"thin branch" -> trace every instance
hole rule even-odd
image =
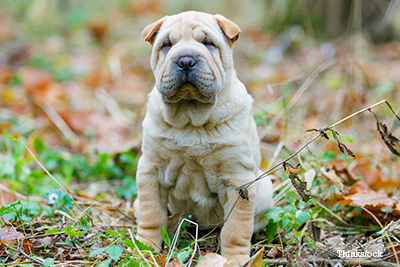
[[[17,249],[9,246],[0,239],[0,244],[11,250],[21,253],[25,257],[43,266],[46,266],[43,264],[44,260],[43,259],[36,257],[32,257],[30,256],[21,249]]]
[[[384,235],[387,237],[392,249],[393,250],[397,265],[398,266],[400,266],[399,259],[397,255],[397,253],[392,241],[389,235],[385,232]],[[380,221],[379,220],[372,212],[367,209],[363,207],[361,207],[362,209],[363,210],[369,214],[379,225],[381,228],[382,229],[384,228]]]
[[[275,165],[265,172],[259,176],[259,177],[252,181],[244,184],[240,186],[237,188],[238,190],[242,188],[247,188],[254,183],[259,180],[264,178],[273,172],[280,166],[287,162],[291,159],[297,155],[304,149],[322,135],[322,131],[323,132],[327,129],[335,127],[340,124],[349,119],[383,103],[385,103],[400,122],[400,118],[395,112],[391,106],[387,101],[388,100],[382,100],[370,106],[356,112],[333,124],[327,127],[323,128],[321,128],[321,132],[315,136],[309,141],[305,144],[289,157]]]

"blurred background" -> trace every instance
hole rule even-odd
[[[400,94],[400,6],[397,0],[337,0],[333,1],[305,0],[216,1],[212,0],[193,1],[181,0],[166,1],[148,0],[73,0],[1,0],[0,19],[0,182],[8,189],[26,194],[43,195],[52,187],[47,176],[36,164],[24,147],[12,139],[19,139],[28,145],[51,173],[66,185],[73,183],[72,190],[87,190],[86,195],[94,197],[100,192],[110,191],[108,182],[102,185],[98,181],[109,181],[117,186],[116,196],[130,199],[136,196],[135,166],[141,143],[141,122],[145,113],[145,101],[154,83],[149,62],[151,46],[142,40],[141,31],[147,25],[165,15],[191,10],[222,14],[238,24],[243,32],[234,47],[235,66],[239,76],[255,99],[254,114],[262,141],[263,167],[266,168],[282,157],[287,156],[307,140],[307,129],[328,126],[350,114],[384,99],[388,100],[399,114]],[[341,124],[337,129],[354,152],[366,158],[369,168],[379,169],[383,177],[399,178],[398,166],[379,137],[373,115],[365,113]],[[400,124],[386,107],[380,106],[374,110],[382,120],[386,120],[396,136],[400,135]],[[337,150],[334,143],[322,142],[313,149],[312,155],[322,161],[330,159],[328,154]]]

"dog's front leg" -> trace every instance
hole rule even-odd
[[[254,216],[254,206],[255,192],[254,188],[249,187],[248,192],[249,200],[244,199],[239,196],[238,191],[234,185],[228,185],[226,189],[226,200],[224,206],[225,222],[221,232],[221,251],[223,256],[230,260],[236,260],[239,264],[243,265],[249,260],[251,241],[251,237],[253,232]]]
[[[139,161],[137,175],[138,199],[138,224],[137,236],[138,240],[153,247],[156,252],[160,252],[162,248],[161,230],[163,226],[167,227],[167,195],[166,191],[158,181],[158,168],[153,163],[155,159],[148,159],[143,155]]]

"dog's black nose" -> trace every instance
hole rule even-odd
[[[196,65],[197,61],[192,57],[188,56],[184,56],[180,58],[179,59],[176,64],[177,64],[178,69],[182,70],[183,71],[188,72],[192,70]]]

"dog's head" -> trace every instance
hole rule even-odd
[[[207,103],[214,104],[217,96],[227,82],[232,72],[233,62],[231,50],[232,44],[239,38],[240,28],[234,23],[221,15],[212,15],[200,12],[189,11],[175,15],[164,17],[146,27],[142,33],[144,39],[153,45],[151,65],[156,81],[156,86],[162,96],[165,103],[177,103],[183,100],[192,100]]]

